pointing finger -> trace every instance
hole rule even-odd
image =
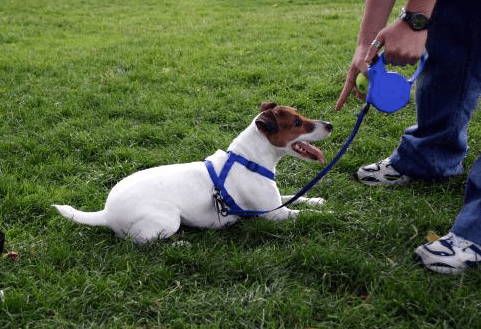
[[[352,89],[354,88],[355,84],[355,79],[357,71],[354,67],[351,67],[348,73],[346,80],[345,85],[337,102],[336,105],[335,109],[338,110],[342,109],[343,106],[347,100]]]

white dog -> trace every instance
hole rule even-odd
[[[230,145],[227,152],[219,150],[202,162],[168,165],[148,169],[137,172],[120,181],[110,192],[103,210],[96,212],[83,212],[66,205],[54,205],[62,216],[76,222],[91,225],[109,226],[120,237],[130,236],[135,243],[144,243],[153,239],[169,237],[176,232],[181,224],[203,228],[221,227],[234,222],[240,218],[234,210],[271,210],[281,205],[289,196],[282,197],[274,180],[275,167],[281,157],[288,154],[309,160],[325,161],[322,151],[307,142],[325,139],[331,133],[332,125],[327,122],[310,120],[301,116],[298,111],[290,107],[278,106],[274,103],[262,103],[261,112],[252,122]],[[299,211],[283,207],[262,216],[273,219],[282,220],[292,217],[297,217]],[[301,198],[296,202],[306,202],[310,204],[320,204],[324,200],[320,198]],[[227,214],[225,210],[233,210],[235,214]],[[218,180],[215,189],[213,180]],[[217,200],[213,196],[213,192],[217,195]]]

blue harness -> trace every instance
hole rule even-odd
[[[216,173],[212,162],[208,160],[204,160],[204,163],[208,171],[214,186],[214,200],[217,212],[223,216],[234,215],[244,217],[258,216],[270,212],[268,211],[243,210],[230,195],[224,185],[228,174],[232,167],[236,162],[242,165],[251,171],[259,174],[271,180],[275,180],[275,174],[270,170],[235,153],[228,151],[228,158],[223,167],[219,176]]]

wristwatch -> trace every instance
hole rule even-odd
[[[430,19],[428,18],[424,15],[420,13],[409,12],[403,7],[399,16],[399,18],[408,23],[411,28],[416,31],[419,31],[424,30],[428,27],[430,23]]]

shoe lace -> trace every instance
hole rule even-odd
[[[472,245],[473,243],[458,236],[451,232],[445,236],[443,240],[450,245],[461,249],[464,251]]]
[[[451,246],[455,246],[459,248],[464,252],[469,252],[475,258],[470,261],[478,262],[481,262],[481,247],[478,245],[470,241],[456,235],[450,232],[448,240],[447,238],[446,240]]]
[[[387,158],[382,160],[377,163],[380,165],[382,165],[383,164],[387,166],[388,165],[390,165],[390,157]]]

